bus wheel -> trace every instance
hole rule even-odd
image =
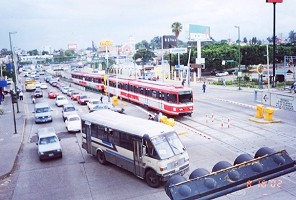
[[[160,186],[161,183],[160,178],[161,177],[157,176],[156,172],[152,170],[148,170],[146,173],[145,179],[147,183],[150,187],[156,188]]]
[[[101,151],[97,151],[97,158],[100,164],[105,165],[107,161],[106,160],[103,152]]]

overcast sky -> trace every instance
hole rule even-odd
[[[112,40],[114,44],[123,44],[127,42],[129,36],[133,36],[137,42],[144,40],[150,41],[154,36],[171,35],[171,24],[174,22],[179,22],[183,25],[183,30],[178,38],[187,42],[188,29],[188,24],[195,24],[199,25],[210,26],[211,35],[215,40],[228,39],[236,40],[238,36],[237,30],[234,25],[240,26],[241,39],[247,37],[248,40],[255,36],[259,39],[264,40],[273,34],[273,3],[266,3],[266,0],[151,0],[147,1],[133,0],[33,0],[3,0],[0,4],[1,9],[0,16],[0,49],[5,48],[10,49],[9,44],[9,32],[18,32],[12,35],[13,46],[27,50],[37,49],[41,50],[43,46],[51,45],[53,49],[67,48],[68,44],[77,44],[79,49],[90,47],[93,40],[97,46],[101,40]],[[296,31],[296,0],[282,0],[285,2],[276,4],[276,18],[277,22],[276,29],[277,34],[282,33],[284,39],[288,37],[288,33],[292,30]]]

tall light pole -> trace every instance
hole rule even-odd
[[[238,61],[238,82],[239,88],[237,89],[241,90],[240,84],[241,82],[241,71],[240,67],[241,59],[240,44],[240,26],[233,26],[238,29],[238,58],[239,56]]]
[[[15,34],[18,32],[9,32],[10,50],[11,49],[12,56],[13,76],[13,80],[15,88],[15,92],[17,92],[17,86],[16,75],[16,71],[14,63],[14,55],[12,47],[11,36],[11,34]],[[17,113],[19,113],[19,108],[18,101],[16,102],[17,108]]]

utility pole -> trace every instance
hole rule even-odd
[[[240,88],[241,82],[241,71],[240,66],[241,66],[240,62],[241,64],[241,60],[240,56],[241,58],[240,47],[240,26],[236,26],[234,27],[238,29],[238,84],[239,88],[237,89],[241,90],[241,86]]]
[[[9,32],[10,50],[11,49],[12,56],[13,76],[13,80],[15,88],[15,92],[17,93],[17,84],[16,75],[16,71],[14,63],[14,55],[12,47],[11,36],[11,34],[15,34],[18,32]],[[19,108],[18,101],[16,102],[17,108],[17,113],[19,113]]]

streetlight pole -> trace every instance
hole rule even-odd
[[[241,85],[241,68],[240,70],[241,60],[240,45],[240,26],[233,26],[238,29],[238,58],[239,56],[238,61],[238,82],[239,88],[237,89],[241,90],[240,83]]]
[[[10,50],[11,48],[12,58],[13,74],[13,80],[15,88],[15,92],[17,93],[17,86],[16,75],[16,71],[14,63],[14,54],[12,49],[11,34],[15,34],[18,32],[9,32]],[[21,112],[19,110],[19,108],[18,101],[16,102],[17,108],[17,113]]]

